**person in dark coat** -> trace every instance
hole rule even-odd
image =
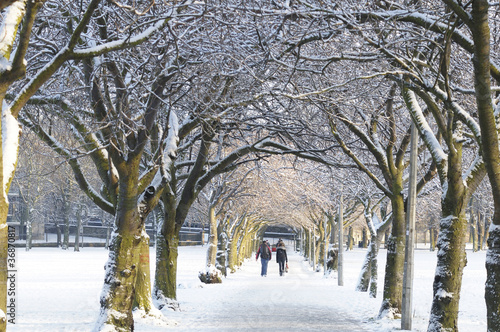
[[[260,246],[257,252],[256,257],[257,261],[260,254],[262,267],[261,268],[261,276],[265,277],[266,275],[267,277],[267,271],[268,263],[272,257],[272,252],[269,246],[266,242],[265,239]]]
[[[277,244],[276,257],[277,262],[279,265],[279,270],[280,276],[284,276],[285,274],[285,264],[287,265],[288,260],[287,256],[286,249],[284,242],[280,239]]]

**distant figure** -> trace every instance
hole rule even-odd
[[[257,252],[256,257],[257,261],[260,254],[261,258],[261,265],[262,263],[261,272],[261,276],[265,277],[266,275],[267,277],[267,268],[269,260],[272,258],[272,253],[270,248],[264,239]]]
[[[280,239],[277,244],[276,257],[277,262],[279,265],[279,270],[280,276],[286,275],[285,274],[285,264],[287,265],[288,260],[286,250],[285,243]]]

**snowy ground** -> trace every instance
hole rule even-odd
[[[322,273],[314,273],[298,254],[289,253],[290,272],[284,277],[279,277],[277,263],[270,261],[268,278],[260,278],[260,263],[249,259],[236,274],[230,274],[220,285],[204,285],[197,279],[197,272],[203,268],[207,247],[181,247],[179,255],[178,280],[178,299],[182,310],[175,312],[168,310],[163,311],[169,322],[168,326],[155,326],[146,320],[138,320],[136,331],[162,331],[166,329],[182,331],[223,331],[268,329],[276,331],[387,331],[400,330],[400,320],[376,320],[381,297],[386,250],[380,250],[379,265],[380,281],[378,299],[369,299],[368,294],[353,291],[366,250],[358,249],[345,253],[344,287],[337,286],[337,278],[324,278]],[[35,248],[29,252],[18,250],[17,255],[18,271],[18,305],[15,325],[9,324],[7,331],[35,332],[40,331],[90,331],[99,309],[99,297],[101,290],[107,253],[103,248],[84,248],[81,252],[65,251],[53,248]],[[465,270],[459,321],[460,332],[486,331],[484,295],[485,271],[484,266],[485,252],[473,253],[468,250],[468,265]],[[436,263],[435,253],[417,249],[416,254],[413,331],[426,331],[432,295],[432,283]],[[150,255],[154,263],[154,249]]]

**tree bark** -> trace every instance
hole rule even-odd
[[[206,267],[215,266],[216,260],[218,239],[217,235],[217,219],[215,213],[215,206],[210,203],[209,210],[210,234],[209,236],[207,254]]]
[[[70,225],[70,210],[69,193],[66,187],[64,191],[63,189],[63,195],[62,202],[63,206],[62,210],[64,223],[64,227],[63,240],[62,249],[66,251],[69,247],[69,239],[70,231],[69,233]]]
[[[158,309],[162,309],[163,306],[167,305],[174,309],[178,307],[176,303],[176,287],[177,265],[179,238],[174,229],[172,232],[157,235],[156,264],[156,269],[154,289],[153,293],[155,300],[159,302]]]
[[[218,247],[216,261],[216,265],[217,269],[219,269],[224,276],[227,277],[227,254],[226,239],[226,235],[223,230],[224,229],[223,224],[225,223],[220,223],[217,230],[218,236]]]
[[[152,298],[150,267],[150,254],[149,256],[150,248],[149,243],[150,239],[145,230],[145,226],[142,232],[139,247],[139,261],[137,274],[135,294],[134,303],[134,308],[137,308],[143,311],[148,315],[153,307]]]
[[[461,172],[462,148],[456,144],[454,149],[448,153],[448,185],[442,206],[442,218],[440,222],[440,232],[437,245],[438,249],[436,272],[433,287],[434,294],[428,330],[429,332],[446,331],[458,331],[457,321],[463,270],[466,264],[465,246],[468,223],[465,216],[468,198]]]
[[[353,249],[354,238],[353,234],[353,230],[352,226],[349,227],[348,238],[348,245],[347,243],[348,250],[352,251]]]
[[[472,5],[472,24],[471,28],[474,45],[474,55],[473,59],[475,79],[476,100],[481,131],[481,140],[483,152],[483,158],[491,185],[494,202],[494,214],[489,234],[486,263],[487,277],[485,288],[485,296],[487,312],[488,331],[497,331],[500,324],[500,152],[498,144],[499,137],[491,97],[490,58],[490,33],[488,21],[488,11],[489,5],[487,0],[473,0]]]
[[[379,313],[379,317],[386,316],[390,317],[399,315],[401,311],[402,299],[402,289],[404,266],[405,236],[405,222],[404,201],[403,196],[398,194],[391,197],[392,211],[392,226],[391,235],[386,243],[387,253],[387,257],[385,273],[384,288],[382,304]],[[400,192],[403,190],[394,189],[393,192]],[[402,180],[398,183],[401,185]]]
[[[81,212],[82,207],[81,206],[77,209],[76,214],[77,222],[75,234],[74,251],[78,251],[79,253],[80,245],[80,230],[82,226],[82,221]]]
[[[134,324],[132,311],[135,295],[136,282],[139,262],[140,246],[140,241],[135,237],[140,235],[125,231],[119,232],[113,234],[109,257],[106,267],[104,291],[101,297],[101,307],[100,318],[98,322],[100,330],[105,330],[111,328],[115,331],[124,332],[134,331]]]
[[[115,227],[111,242],[108,261],[105,267],[105,277],[103,289],[101,296],[101,309],[99,318],[96,326],[98,330],[110,330],[122,332],[134,331],[134,324],[132,312],[135,303],[145,308],[150,307],[151,299],[146,299],[150,296],[150,281],[147,277],[149,269],[149,248],[145,241],[149,244],[149,239],[145,233],[144,222],[148,212],[143,208],[139,209],[137,188],[139,164],[139,157],[130,158],[125,162],[115,164],[120,173],[119,196],[115,218]],[[138,280],[141,273],[141,284],[138,289]],[[141,264],[141,255],[144,260]]]
[[[29,251],[32,247],[32,213],[28,213],[28,219],[26,225],[27,236],[26,237],[26,251]]]

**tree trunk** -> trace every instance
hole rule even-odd
[[[109,249],[111,233],[111,223],[108,219],[107,223],[106,240],[105,245],[105,249]],[[78,231],[78,237],[79,235],[79,229]]]
[[[120,176],[120,199],[117,206],[115,218],[115,228],[111,242],[108,261],[105,266],[105,277],[103,289],[101,296],[101,309],[96,329],[103,331],[111,330],[121,332],[129,332],[134,330],[134,324],[132,312],[136,294],[137,280],[140,269],[140,262],[142,238],[144,224],[140,216],[138,205],[138,197],[135,188],[137,188],[135,164],[127,164],[127,173],[123,171],[125,165],[120,165],[122,172]]]
[[[75,234],[74,251],[78,251],[79,253],[80,241],[80,232],[82,225],[81,220],[82,222],[81,213],[82,209],[80,206],[76,212],[76,214],[77,222]]]
[[[436,241],[438,236],[438,232],[437,229],[431,228],[430,231],[430,251],[435,251],[436,245]]]
[[[480,214],[478,214],[477,225],[477,241],[478,241],[477,245],[477,249],[478,251],[483,250],[483,236],[484,232],[483,227],[483,223],[484,217]]]
[[[311,232],[311,254],[311,265],[314,269],[316,266],[317,259],[316,252],[316,240],[315,227],[313,227],[313,229]]]
[[[108,261],[106,265],[105,284],[101,298],[101,308],[100,317],[98,322],[99,330],[110,330],[122,332],[128,332],[133,331],[134,323],[133,321],[132,310],[135,297],[135,292],[140,250],[140,241],[133,234],[126,232],[113,233]]]
[[[56,224],[56,228],[57,240],[57,246],[60,247],[61,245],[61,231],[60,226],[57,222]]]
[[[349,227],[348,238],[348,246],[347,244],[348,250],[352,251],[353,249],[354,238],[353,233],[353,227],[351,226]]]
[[[210,204],[209,209],[209,221],[210,225],[209,230],[209,236],[207,252],[206,265],[204,270],[200,271],[198,276],[201,281],[205,283],[222,283],[221,271],[217,269],[216,265],[218,237],[217,220],[215,213],[215,205]],[[203,239],[203,233],[202,236]]]
[[[378,285],[377,281],[378,279],[378,260],[379,242],[377,236],[372,235],[370,243],[363,263],[358,282],[358,284],[355,291],[366,292],[370,289],[370,298],[376,298],[377,289]]]
[[[500,152],[498,144],[498,130],[491,98],[490,57],[490,33],[488,19],[489,4],[487,0],[474,0],[472,4],[472,25],[471,30],[474,43],[474,55],[473,59],[475,79],[476,100],[481,131],[481,144],[483,151],[483,157],[491,185],[494,202],[494,214],[488,240],[489,247],[487,253],[486,263],[487,277],[485,289],[485,295],[487,311],[488,331],[497,331],[500,324]]]
[[[482,247],[484,248],[488,239],[488,232],[490,227],[491,221],[492,220],[488,217],[487,219],[485,216],[484,221],[483,235],[482,240]]]
[[[378,260],[379,242],[377,237],[372,237],[372,243],[370,244],[371,258],[371,262],[370,267],[371,271],[370,276],[370,298],[376,298],[378,285]]]
[[[218,229],[217,228],[218,236],[218,247],[216,261],[216,265],[217,269],[219,269],[224,276],[227,277],[227,259],[226,236],[224,232],[223,234],[223,223],[220,223]]]
[[[379,314],[380,317],[386,316],[391,317],[397,316],[401,313],[402,297],[402,288],[404,268],[405,242],[406,227],[405,226],[404,200],[402,195],[395,195],[391,198],[392,210],[392,229],[390,238],[386,241],[387,255],[387,259],[385,273],[383,299]],[[399,192],[397,189],[393,192]]]
[[[235,273],[236,271],[237,262],[238,250],[237,251],[238,244],[239,232],[236,232],[232,237],[229,243],[228,259],[229,263],[228,267],[229,267],[231,273]]]
[[[356,287],[356,291],[363,292],[367,292],[369,286],[371,269],[370,267],[371,261],[371,250],[368,250],[365,256],[360,273],[360,275],[358,279],[358,283]]]
[[[362,231],[362,246],[363,248],[367,248],[368,246],[369,240],[368,242],[368,237],[366,228],[363,228]]]
[[[135,294],[134,303],[134,308],[138,308],[148,315],[153,307],[152,298],[151,296],[152,292],[151,287],[150,264],[150,259],[149,252],[150,254],[150,249],[149,245],[150,239],[145,230],[145,225],[142,232],[139,247],[139,261],[137,274]]]
[[[155,280],[153,296],[156,301],[158,301],[158,309],[162,309],[166,305],[173,309],[177,309],[178,305],[176,301],[176,287],[177,265],[179,238],[177,233],[173,229],[173,233],[163,234],[157,234],[156,263]]]
[[[70,225],[69,204],[65,198],[63,205],[64,203],[63,215],[64,213],[63,219],[64,217],[64,223],[63,242],[61,249],[66,250],[69,248]]]
[[[32,215],[30,212],[29,215],[26,226],[27,230],[26,243],[26,251],[29,251],[32,247]]]
[[[215,206],[210,205],[209,210],[210,233],[208,243],[206,267],[215,266],[216,261],[217,249],[218,238],[217,237],[217,219],[215,213]]]
[[[473,225],[470,225],[470,236],[472,244],[472,248],[473,252],[476,252],[477,250],[478,245],[477,234],[475,225],[471,224]]]
[[[458,331],[457,321],[463,270],[466,264],[465,246],[468,222],[465,217],[467,194],[461,172],[461,150],[458,146],[454,151],[450,151],[449,155],[448,178],[448,185],[442,206],[442,218],[440,222],[440,231],[437,245],[438,249],[436,272],[433,287],[434,294],[428,330],[429,332],[448,331]]]

